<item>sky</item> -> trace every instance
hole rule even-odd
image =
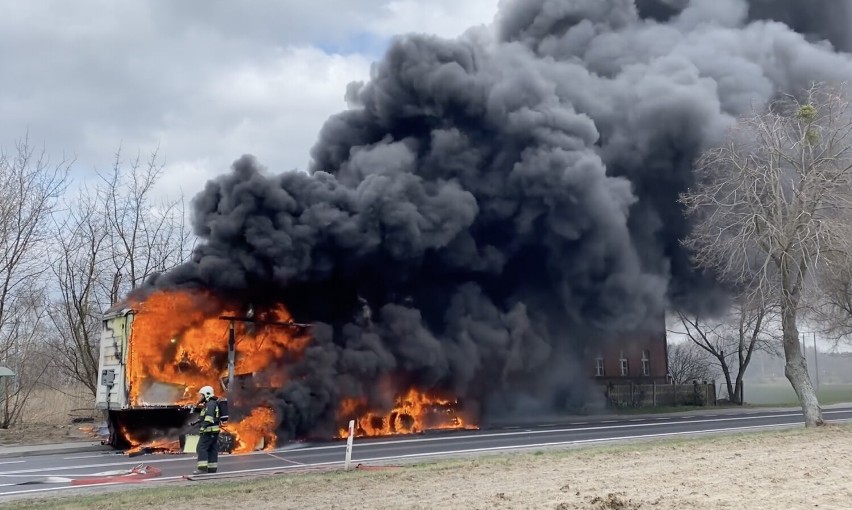
[[[67,157],[77,158],[72,175],[77,184],[110,165],[119,146],[127,158],[159,148],[166,165],[160,193],[194,195],[209,178],[227,172],[231,163],[244,153],[254,154],[273,172],[306,168],[311,148],[326,117],[346,108],[344,97],[347,83],[368,79],[371,63],[379,59],[393,35],[418,31],[452,38],[472,26],[491,23],[500,0],[256,0],[74,0],[0,0],[0,119],[0,148],[8,152],[23,135],[46,149],[54,161]]]

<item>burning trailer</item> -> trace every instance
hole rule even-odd
[[[105,413],[110,433],[109,444],[114,447],[142,453],[194,450],[191,422],[198,391],[202,386],[218,384],[217,394],[222,396],[230,409],[230,419],[223,424],[219,451],[241,453],[275,446],[283,417],[275,408],[274,395],[294,377],[293,371],[312,340],[309,325],[296,323],[282,304],[262,311],[234,309],[207,292],[172,290],[154,292],[142,299],[113,307],[104,314],[100,351],[98,388],[96,406]],[[382,394],[382,404],[377,406],[376,399],[357,394],[340,399],[332,413],[332,423],[319,431],[310,431],[308,435],[325,439],[345,437],[349,432],[342,425],[354,418],[357,422],[356,435],[363,436],[408,434],[440,429],[471,429],[473,420],[463,418],[457,399],[409,388],[399,391],[392,378],[385,377],[369,382],[371,395]]]
[[[214,385],[226,408],[234,398],[235,389],[275,384],[274,380],[254,380],[267,361],[303,347],[308,335],[304,333],[307,326],[293,323],[283,309],[268,312],[265,317],[238,316],[235,310],[229,310],[211,296],[201,293],[177,292],[158,292],[141,301],[124,303],[104,312],[101,340],[96,408],[105,412],[110,435],[108,443],[115,448],[152,451],[182,449],[192,437],[191,417],[198,399],[197,391],[206,384]],[[275,414],[269,407],[257,406],[238,420],[224,419],[219,450],[239,452],[274,446]],[[285,333],[273,332],[274,328],[291,330]]]

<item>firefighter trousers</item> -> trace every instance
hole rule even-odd
[[[199,471],[211,473],[216,473],[218,465],[218,444],[219,432],[201,433],[197,447],[198,462],[197,465]]]

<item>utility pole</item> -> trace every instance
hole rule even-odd
[[[817,392],[820,388],[819,369],[818,358],[818,353],[816,341],[816,335],[813,331],[813,340],[814,350],[815,364],[816,380]]]
[[[304,324],[292,322],[268,321],[261,320],[254,318],[253,312],[251,315],[242,317],[232,316],[220,316],[219,319],[229,321],[228,356],[228,385],[227,390],[229,394],[232,389],[235,375],[235,359],[236,355],[235,342],[235,321],[297,329],[309,328],[310,324]]]
[[[233,385],[235,366],[235,325],[234,320],[229,320],[228,356],[228,388],[229,394],[233,387]]]

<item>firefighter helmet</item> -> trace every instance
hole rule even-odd
[[[199,394],[200,394],[205,398],[203,399],[208,399],[214,396],[214,389],[210,386],[204,386],[199,390]]]

